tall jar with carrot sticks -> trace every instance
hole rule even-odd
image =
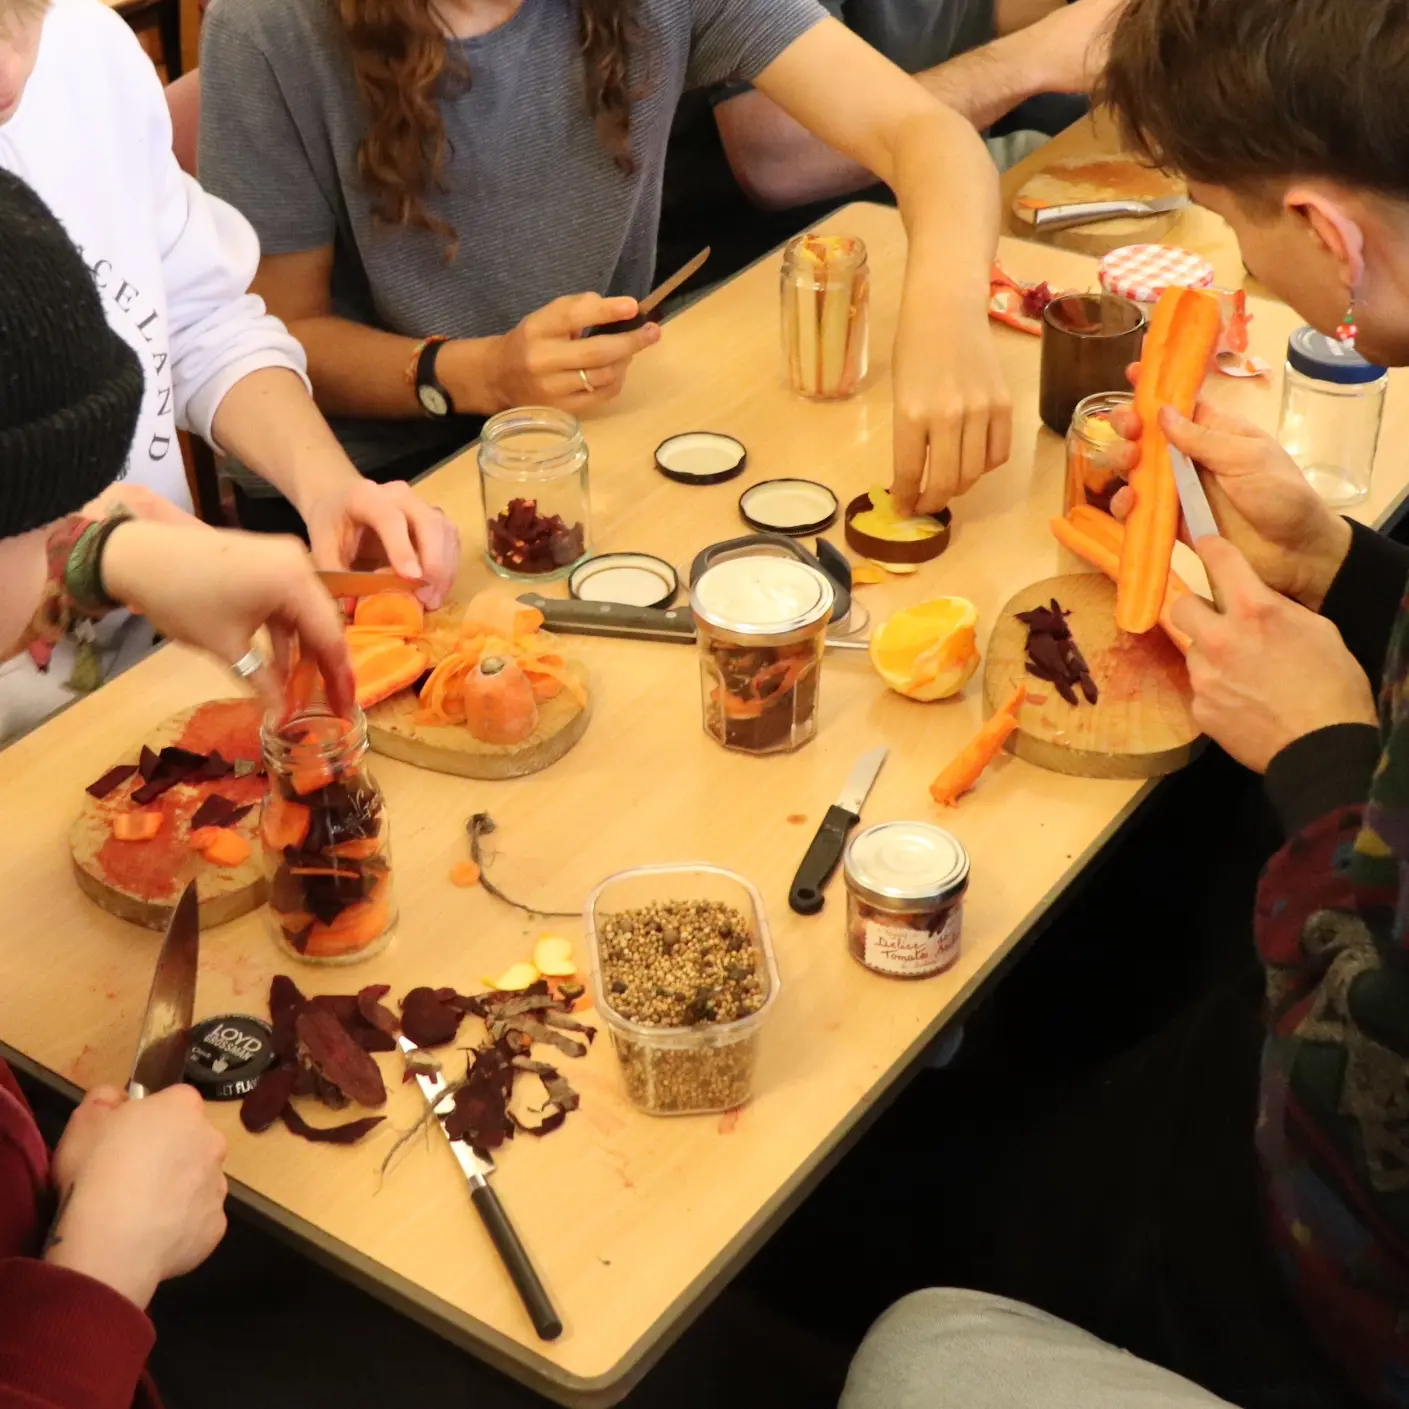
[[[261,731],[264,761],[270,779],[260,826],[269,894],[268,914],[275,941],[292,956],[311,963],[346,964],[381,952],[391,937],[397,916],[393,887],[388,819],[383,795],[364,764],[368,746],[366,720],[360,709],[342,718],[315,701],[284,720],[268,715]]]
[[[794,239],[785,247],[781,278],[781,299],[783,356],[787,383],[794,392],[810,399],[831,400],[848,398],[856,392],[868,371],[869,273],[865,244],[855,237],[802,235]]]

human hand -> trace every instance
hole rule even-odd
[[[246,654],[257,631],[267,626],[274,646],[273,659],[251,682],[267,708],[281,709],[295,641],[302,655],[317,660],[333,711],[344,712],[354,705],[355,687],[339,611],[317,578],[307,551],[294,539],[224,530],[215,532],[133,520],[111,533],[102,560],[103,584],[110,596],[147,618],[163,635],[206,651],[230,666]]]
[[[404,481],[378,484],[358,476],[334,484],[303,508],[315,565],[323,569],[350,568],[361,561],[384,562],[403,578],[422,579],[428,584],[418,595],[429,610],[441,606],[454,583],[460,562],[460,541],[457,527],[442,511],[420,499]]]
[[[111,1287],[144,1309],[160,1282],[192,1270],[207,1258],[224,1235],[227,1183],[222,1171],[227,1142],[206,1119],[201,1098],[191,1087],[178,1085],[139,1101],[128,1101],[112,1090],[94,1093],[79,1107],[54,1156],[62,1204],[43,1254],[45,1261],[83,1273]]]
[[[1223,610],[1219,612],[1193,593],[1178,599],[1172,610],[1173,623],[1192,638],[1187,660],[1193,694],[1192,715],[1196,724],[1237,761],[1260,774],[1283,748],[1306,734],[1335,724],[1378,722],[1371,684],[1331,622],[1265,586],[1243,554],[1228,540],[1206,536],[1195,545]]]
[[[1198,463],[1209,501],[1222,534],[1240,550],[1267,586],[1317,611],[1350,547],[1350,526],[1326,507],[1287,453],[1273,437],[1244,420],[1201,403],[1192,422],[1168,406],[1161,413],[1161,426],[1168,440]],[[1112,425],[1127,442],[1138,442],[1143,426],[1134,410],[1121,410],[1112,417]],[[1138,458],[1137,444],[1118,448],[1112,461],[1127,474]],[[1129,491],[1121,490],[1111,506],[1116,517],[1123,518],[1128,510]]]
[[[495,410],[524,405],[548,405],[576,413],[609,401],[621,393],[632,358],[660,340],[661,327],[652,322],[632,331],[582,336],[586,329],[629,320],[637,316],[637,300],[630,298],[607,299],[590,293],[562,297],[525,317],[515,329],[495,341],[487,377]]]
[[[936,514],[955,498],[972,488],[986,472],[1007,462],[1011,445],[1011,402],[994,347],[984,305],[970,311],[936,306],[931,298],[914,296],[907,287],[894,347],[894,480],[892,492],[902,513]]]

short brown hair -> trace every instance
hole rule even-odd
[[[1130,0],[1114,30],[1100,97],[1113,109],[1127,143],[1159,165],[1197,181],[1254,193],[1288,177],[1323,176],[1399,198],[1409,198],[1409,0]]]

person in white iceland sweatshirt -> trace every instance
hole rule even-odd
[[[176,518],[192,507],[176,430],[187,429],[267,478],[300,510],[319,567],[347,566],[377,549],[399,573],[427,580],[426,603],[436,606],[452,584],[459,560],[458,537],[450,521],[399,484],[376,485],[357,474],[311,400],[302,348],[249,290],[260,258],[257,238],[245,218],[180,170],[172,151],[172,126],[160,81],[148,57],[122,19],[98,0],[0,0],[0,166],[23,178],[40,194],[82,253],[112,326],[140,355],[146,376],[143,406],[124,477],[93,510],[95,515],[119,502],[142,516]],[[73,647],[63,642],[45,670],[27,655],[0,668],[0,742],[16,736],[70,701]],[[152,644],[151,630],[118,613],[103,624],[98,645],[105,679],[139,658]]]

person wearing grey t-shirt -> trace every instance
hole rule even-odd
[[[618,395],[632,360],[670,332],[653,326],[580,338],[586,328],[630,320],[652,280],[666,143],[676,103],[686,88],[747,80],[801,124],[893,187],[908,231],[910,251],[893,359],[895,488],[903,505],[932,513],[1008,458],[1012,414],[986,320],[989,269],[998,234],[997,176],[975,129],[810,0],[239,0],[216,0],[203,27],[200,170],[207,187],[242,210],[261,236],[263,256],[255,288],[306,347],[315,395],[363,472],[377,479],[423,468],[473,435],[479,417],[526,402],[584,412]]]

